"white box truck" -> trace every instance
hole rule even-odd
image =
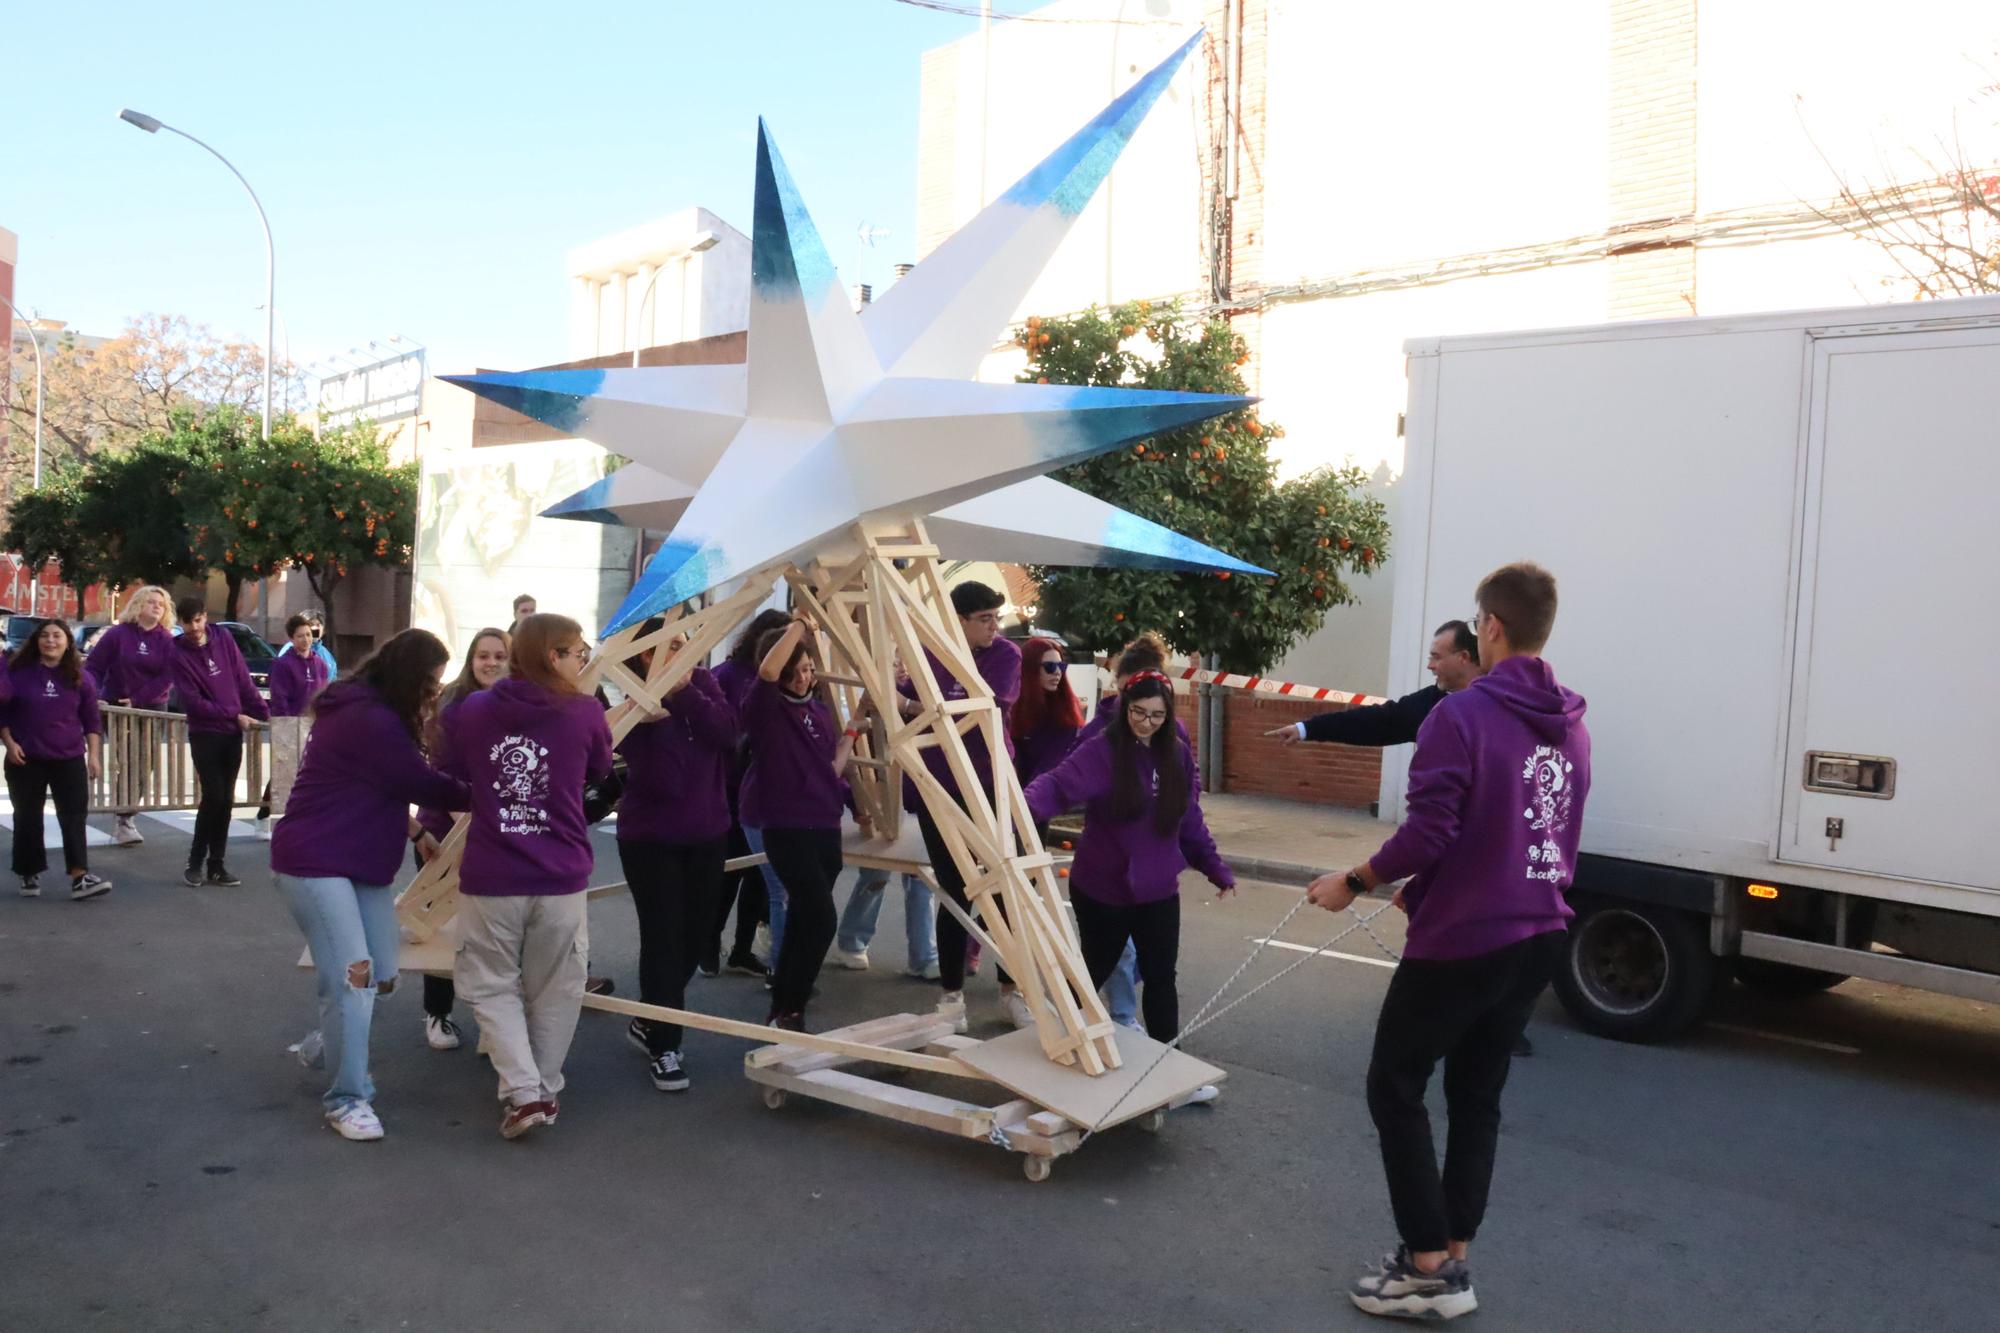
[[[1437,623],[1470,616],[1477,579],[1510,559],[1535,559],[1558,575],[1561,607],[1547,655],[1563,681],[1586,697],[1594,760],[1560,999],[1588,1030],[1637,1041],[1671,1036],[1696,1020],[1714,988],[1733,976],[1751,987],[1799,995],[1856,976],[2000,1002],[2000,694],[2000,586],[1991,552],[2000,533],[2000,297],[1410,341],[1406,469],[1398,487],[1391,694],[1423,684],[1423,648]],[[1408,750],[1385,755],[1381,809],[1400,817]]]

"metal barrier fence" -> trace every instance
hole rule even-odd
[[[186,715],[103,704],[100,708],[104,738],[104,759],[99,777],[91,782],[89,810],[93,813],[141,812],[195,809],[199,803],[199,785],[190,756]],[[235,806],[258,806],[272,768],[272,731],[262,724],[245,734],[244,758],[236,789]]]

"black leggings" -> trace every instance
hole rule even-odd
[[[12,865],[15,873],[22,876],[38,875],[47,870],[43,815],[45,795],[53,796],[66,865],[72,875],[87,871],[87,838],[85,820],[89,802],[89,782],[85,758],[79,756],[67,759],[30,759],[23,765],[6,764],[6,782],[14,812]]]
[[[729,958],[739,960],[752,957],[756,928],[767,917],[769,898],[760,867],[753,866],[724,873],[711,933],[705,937],[700,962],[709,971],[718,971],[721,958],[721,940],[732,900],[735,904],[736,922]],[[751,856],[751,850],[740,825],[732,824],[726,843],[727,859]]]
[[[618,850],[638,920],[640,998],[644,1003],[682,1009],[687,985],[705,941],[714,940],[713,926],[720,899],[726,840],[721,838],[690,845],[620,838]],[[647,1020],[648,1048],[654,1057],[681,1048],[682,1028],[677,1024]]]
[[[1176,973],[1182,902],[1177,893],[1164,899],[1135,905],[1117,905],[1101,902],[1072,887],[1071,895],[1081,950],[1093,987],[1101,988],[1112,974],[1129,938],[1134,947],[1141,984],[1141,1006],[1147,1033],[1155,1041],[1170,1042],[1180,1031]]]
[[[940,888],[948,898],[969,916],[973,913],[963,877],[927,807],[920,800],[917,811],[919,827],[933,873]],[[963,991],[965,976],[968,932],[956,916],[940,903],[936,915],[936,940],[941,989],[948,994]],[[1003,966],[998,968],[998,981],[1003,986],[1012,985],[1012,979]]]
[[[1534,1005],[1561,959],[1566,934],[1558,929],[1475,957],[1451,960],[1403,959],[1394,973],[1379,1015],[1366,1086],[1368,1106],[1378,1133],[1392,1207],[1401,1238],[1412,1252],[1444,1251],[1449,1241],[1473,1241],[1486,1208],[1497,1145],[1501,1098],[1514,1049]],[[1437,1061],[1444,1061],[1444,1091],[1448,1118],[1446,1159],[1440,1175],[1424,1093]]]
[[[190,732],[189,741],[200,792],[192,844],[187,863],[190,869],[199,869],[205,861],[211,871],[224,867],[229,825],[235,802],[234,790],[243,759],[243,733],[239,731],[228,733]]]
[[[786,891],[789,902],[783,943],[772,990],[771,1015],[802,1014],[838,925],[832,889],[844,866],[839,830],[765,828],[763,832],[767,860]]]

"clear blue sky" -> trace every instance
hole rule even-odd
[[[183,314],[223,334],[261,340],[264,275],[260,234],[248,199],[221,165],[181,138],[145,134],[115,119],[127,105],[198,135],[229,157],[259,191],[276,237],[279,310],[299,362],[400,333],[431,346],[433,370],[545,363],[566,354],[567,300],[562,259],[572,246],[697,203],[747,230],[757,115],[766,116],[839,265],[852,264],[855,228],[865,218],[894,232],[875,253],[877,269],[913,255],[919,54],[976,29],[978,21],[885,0],[712,0],[708,3],[353,3],[333,5],[114,3],[16,5],[1,26],[8,57],[0,66],[0,225],[21,235],[16,298],[24,308],[102,334],[145,312]],[[1031,9],[1030,0],[1002,0],[1001,10]]]

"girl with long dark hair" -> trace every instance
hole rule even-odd
[[[486,626],[473,635],[458,675],[444,688],[427,732],[427,751],[434,756],[444,753],[445,741],[460,706],[469,696],[500,681],[507,673],[512,641],[506,631]],[[426,974],[423,978],[422,993],[426,1044],[435,1051],[455,1050],[461,1043],[460,1031],[452,1018],[456,991],[451,977]],[[440,841],[450,832],[454,820],[450,811],[427,806],[419,808],[415,816],[419,831],[413,837],[413,856],[420,869],[437,852]]]
[[[468,781],[472,791],[471,819],[460,866],[460,942],[453,980],[475,1009],[504,1108],[499,1131],[509,1140],[556,1121],[566,1059],[584,998],[588,936],[585,893],[593,859],[584,809],[584,788],[611,775],[612,743],[604,708],[577,683],[591,655],[579,624],[564,616],[537,612],[519,621],[507,677],[463,701],[440,756],[443,769]]]
[[[245,734],[269,718],[268,706],[254,684],[241,653],[230,633],[210,631],[205,604],[200,597],[185,597],[176,609],[184,631],[175,642],[175,679],[181,706],[187,715],[190,749],[200,788],[200,800],[183,882],[190,887],[209,885],[232,887],[242,883],[226,867],[225,856],[236,781],[241,769]]]
[[[382,1138],[368,1065],[368,1046],[375,998],[390,993],[396,980],[400,939],[392,887],[405,841],[416,831],[411,805],[464,810],[470,798],[464,783],[432,770],[421,744],[425,719],[450,652],[429,632],[412,628],[394,636],[352,673],[317,696],[310,707],[315,720],[290,798],[273,834],[271,862],[280,892],[305,936],[315,964],[321,1025],[332,1083],[322,1099],[328,1124],[345,1138],[364,1141]]]
[[[717,975],[721,962],[721,936],[731,901],[735,903],[736,923],[727,965],[730,972],[768,978],[783,917],[783,889],[767,864],[725,872],[720,909],[699,969],[706,975]],[[766,633],[783,629],[791,622],[787,612],[767,608],[754,616],[738,634],[725,660],[714,669],[713,679],[736,714],[740,726],[744,704],[757,677],[757,646]],[[730,764],[728,793],[731,816],[727,847],[729,860],[762,852],[761,841],[753,848],[739,813],[741,784],[748,765],[747,746],[740,741]],[[774,921],[764,959],[758,956],[755,940],[758,926]]]
[[[619,806],[617,844],[638,921],[641,1001],[681,1009],[702,946],[715,939],[729,826],[728,771],[739,740],[736,714],[708,669],[695,666],[665,699],[665,710],[633,726],[617,747],[626,760],[626,787]],[[635,1018],[628,1026],[628,1036],[647,1055],[650,1079],[660,1091],[684,1091],[690,1083],[681,1056],[682,1027]],[[643,680],[658,650],[649,649],[628,664]],[[657,631],[665,623],[656,617],[644,623],[641,633]]]
[[[1167,677],[1158,671],[1141,671],[1124,687],[1102,734],[1078,746],[1062,764],[1027,787],[1025,798],[1032,817],[1041,822],[1080,803],[1085,807],[1085,822],[1069,881],[1081,948],[1093,985],[1103,986],[1128,941],[1134,945],[1143,982],[1142,1003],[1148,1035],[1165,1043],[1180,1032],[1176,976],[1180,925],[1179,874],[1192,863],[1225,895],[1234,892],[1234,875],[1222,860],[1202,817],[1192,751],[1173,728],[1173,689]]]
[[[47,868],[43,815],[45,796],[53,794],[73,901],[95,897],[111,889],[111,882],[88,872],[86,819],[89,803],[89,784],[102,770],[102,730],[95,682],[83,671],[68,624],[58,619],[44,620],[8,664],[7,682],[12,698],[0,734],[5,746],[7,784],[13,807],[13,869],[21,878],[21,896],[40,896],[39,877]]]

